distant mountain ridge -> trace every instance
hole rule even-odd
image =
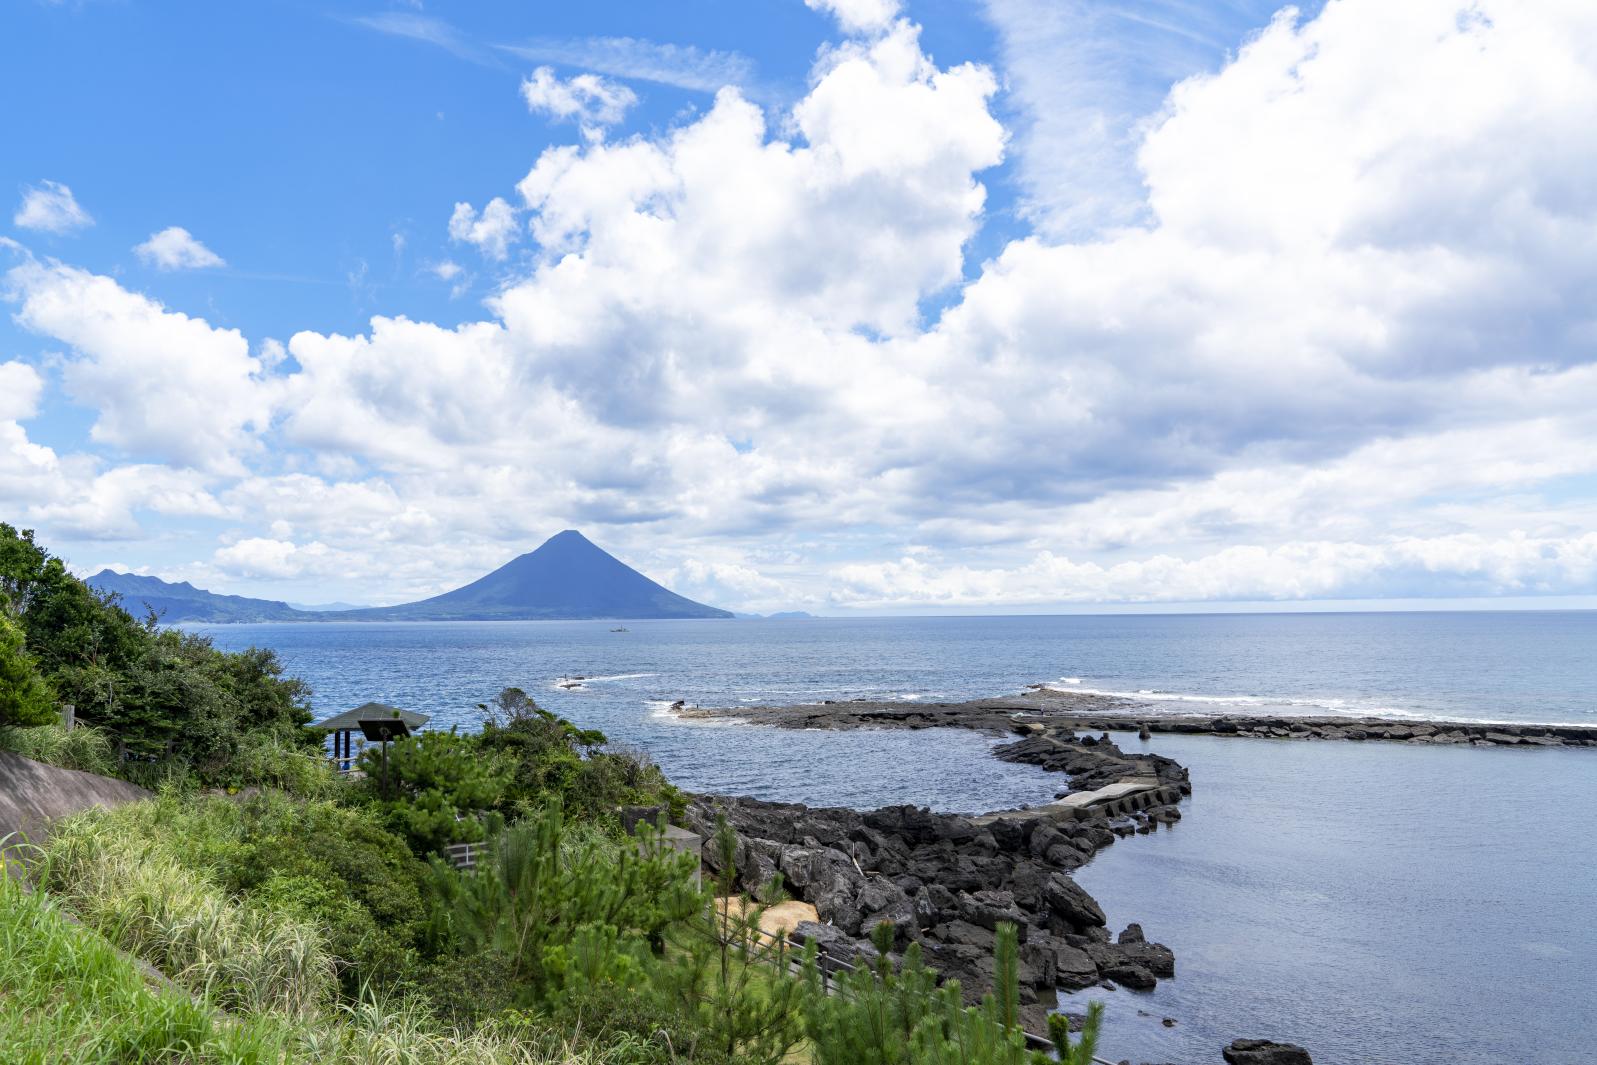
[[[283,602],[215,593],[195,587],[187,582],[168,582],[154,576],[144,576],[105,569],[87,579],[88,585],[98,591],[117,593],[121,598],[123,607],[138,618],[153,610],[163,622],[196,621],[222,623],[301,620],[304,614]]]
[[[137,616],[153,609],[165,623],[194,622],[461,620],[535,620],[731,618],[732,613],[693,601],[669,590],[605,552],[575,530],[566,530],[480,579],[455,590],[422,601],[390,607],[302,610],[283,602],[212,593],[185,582],[173,583],[156,578],[105,570],[87,579],[92,588],[121,595],[125,607]]]

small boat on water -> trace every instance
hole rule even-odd
[[[623,633],[631,631],[625,627],[616,627],[609,630],[614,633]]]

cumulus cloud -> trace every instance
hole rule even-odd
[[[93,225],[93,219],[78,203],[68,185],[45,179],[39,186],[24,187],[22,202],[13,217],[13,223],[21,228],[57,234],[64,234]]]
[[[521,91],[528,108],[534,113],[545,113],[558,120],[576,121],[584,137],[590,141],[602,139],[605,128],[621,121],[625,114],[637,101],[637,95],[625,85],[588,73],[561,80],[550,67],[542,66],[521,82]]]
[[[135,246],[133,250],[140,260],[158,269],[167,271],[221,267],[226,265],[223,259],[194,237],[184,227],[172,226],[153,234],[145,241]]]
[[[448,225],[450,237],[457,242],[474,244],[488,258],[502,261],[507,257],[509,246],[519,237],[519,229],[514,209],[503,198],[494,197],[484,207],[480,213],[467,202],[456,203]]]
[[[37,412],[39,399],[44,387],[44,380],[32,366],[18,361],[0,363],[0,421],[21,421],[31,417]]]
[[[63,381],[72,400],[97,412],[90,439],[130,454],[153,456],[180,466],[217,470],[240,470],[239,454],[257,446],[253,433],[267,427],[271,412],[271,387],[244,337],[236,330],[215,328],[202,319],[167,309],[148,297],[126,290],[112,279],[62,264],[28,261],[5,274],[4,294],[16,307],[15,320],[25,328],[68,344],[74,354],[64,362]]]
[[[900,9],[899,0],[805,0],[806,6],[814,10],[829,14],[836,19],[841,28],[850,33],[870,33],[883,31],[892,24]]]
[[[214,495],[241,532],[212,561],[257,579],[297,580],[329,559],[374,583],[343,598],[441,590],[572,524],[707,598],[732,607],[1028,604],[1409,594],[1542,594],[1592,591],[1597,375],[1597,191],[1578,177],[1596,171],[1597,9],[1481,0],[1464,19],[1449,0],[1339,0],[1312,20],[1286,12],[1215,70],[1183,81],[1137,129],[1138,224],[1071,240],[1021,235],[977,267],[969,256],[986,208],[985,172],[1004,158],[1009,136],[992,113],[999,80],[981,65],[938,66],[894,5],[828,4],[851,36],[821,53],[805,96],[775,115],[724,88],[707,110],[653,135],[552,147],[536,157],[510,199],[457,205],[449,235],[501,263],[524,233],[532,245],[494,292],[485,319],[449,327],[384,315],[353,336],[300,331],[270,372],[238,337],[68,267],[28,265],[9,275],[20,321],[72,349],[62,371],[68,395],[99,410],[95,438],[223,477],[197,455],[245,456],[264,438],[283,467],[232,473]],[[189,425],[137,414],[217,394]],[[13,435],[13,469],[57,461]]]
[[[319,541],[300,546],[290,541],[257,537],[243,539],[218,549],[213,556],[213,563],[227,574],[248,578],[291,579],[336,571],[337,566],[333,551]]]

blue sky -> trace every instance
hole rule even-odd
[[[1592,84],[1593,19],[1575,5],[1343,0],[1280,14],[1269,3],[818,0],[682,3],[313,5],[6,1],[0,38],[0,209],[0,517],[38,532],[82,570],[110,564],[274,599],[392,602],[448,588],[572,525],[685,592],[736,608],[831,611],[1040,610],[1124,603],[1577,601],[1597,590],[1591,444],[1593,206],[1579,175],[1597,151],[1580,118]]]

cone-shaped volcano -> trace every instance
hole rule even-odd
[[[698,603],[670,591],[602,550],[577,531],[566,530],[550,538],[536,550],[518,557],[475,582],[427,600],[396,606],[344,612],[324,617],[345,620],[448,620],[730,618],[732,613]]]

